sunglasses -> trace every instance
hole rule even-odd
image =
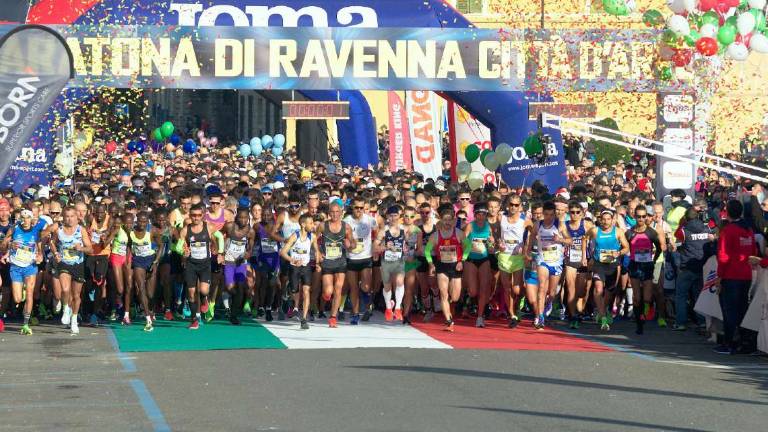
[[[636,215],[637,220],[638,219],[650,217],[651,216],[647,214],[643,214],[641,215]]]
[[[569,213],[572,215],[578,215],[583,213],[580,211],[570,211]]]
[[[219,205],[222,203],[218,201],[212,201],[211,200],[210,205]]]
[[[362,210],[365,208],[362,206],[356,206],[354,207],[353,208],[353,209],[358,210]]]
[[[60,212],[50,212],[50,214],[56,216],[54,215],[59,215],[62,213]]]
[[[262,192],[262,195],[272,195],[272,192]]]
[[[470,201],[471,198],[461,197],[458,199],[461,201]]]
[[[193,217],[201,217],[204,215],[201,213],[191,213],[190,216]]]
[[[509,203],[508,206],[511,207],[520,207],[521,205],[521,203]]]
[[[301,206],[301,204],[289,204],[289,207],[292,208],[300,208]]]

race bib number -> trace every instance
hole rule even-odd
[[[400,261],[399,260],[403,257],[403,255],[402,251],[398,251],[386,250],[384,254],[384,260],[388,262]]]
[[[642,250],[637,250],[635,253],[635,262],[642,263],[649,263],[653,261],[653,257],[652,250],[646,249],[640,249]]]
[[[14,256],[14,260],[19,266],[24,267],[32,264],[35,258],[35,248],[24,245],[19,245],[15,250]]]
[[[143,245],[133,245],[132,252],[135,256],[140,257],[145,257],[152,256],[154,253],[150,244],[145,244]]]
[[[270,239],[261,239],[261,248],[263,253],[277,253],[278,251],[278,246],[276,242],[274,240]]]
[[[521,253],[521,246],[519,241],[515,240],[506,240],[504,243],[504,247],[505,253],[512,255],[520,255]]]
[[[605,264],[611,264],[616,262],[616,256],[612,255],[614,251],[606,250],[601,250],[599,254],[599,262]]]
[[[326,243],[325,249],[326,251],[326,259],[331,260],[340,259],[342,256],[342,248],[340,243]]]
[[[446,263],[456,263],[458,260],[457,247],[453,245],[447,246],[440,246],[440,256],[441,262]]]
[[[572,262],[580,262],[582,259],[582,250],[581,248],[582,246],[580,241],[576,242],[575,241],[573,245],[569,250],[569,260]]]
[[[305,249],[294,248],[291,252],[291,257],[299,261],[299,266],[304,266],[308,265],[309,261],[309,250]]]
[[[190,245],[190,254],[191,258],[200,260],[208,258],[208,247],[206,242],[192,242]]]
[[[231,241],[228,246],[225,256],[225,261],[234,261],[244,256],[245,255],[246,245],[244,242],[236,241]]]
[[[99,244],[101,240],[101,233],[97,231],[93,231],[91,235],[91,240],[93,244]]]
[[[80,253],[76,250],[72,248],[65,248],[62,252],[62,257],[64,261],[75,261],[79,259],[80,257]]]
[[[543,261],[547,263],[556,263],[560,261],[561,255],[557,246],[549,246],[543,248],[541,252]]]
[[[364,239],[362,238],[356,238],[356,243],[355,247],[351,250],[351,253],[356,254],[358,254],[363,253],[364,249]]]
[[[485,243],[486,239],[481,239],[475,238],[472,242],[472,252],[476,254],[483,254],[487,253],[487,248]]]
[[[122,243],[114,246],[113,245],[112,252],[113,254],[122,256],[126,255],[127,249],[127,245]]]

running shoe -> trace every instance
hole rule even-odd
[[[385,317],[385,321],[393,321],[394,315],[393,316],[393,311],[390,309],[386,309],[384,313]]]
[[[191,311],[187,302],[185,302],[183,308],[183,318],[190,318],[192,314],[191,315]]]
[[[272,312],[271,310],[266,310],[265,313],[265,319],[268,323],[269,322],[273,321],[273,317]]]
[[[667,327],[667,323],[665,319],[661,317],[658,317],[657,319],[657,323],[660,328],[665,328]]]
[[[544,314],[547,317],[549,317],[553,309],[553,301],[551,297],[547,296],[545,303]]]
[[[543,329],[544,327],[541,319],[541,315],[534,318],[533,325],[534,329],[539,330]]]
[[[207,299],[205,299],[202,303],[200,307],[200,312],[204,314],[206,314],[209,310],[209,303]]]
[[[604,331],[609,331],[610,329],[610,324],[607,317],[603,317],[601,320],[601,330]]]
[[[362,317],[362,321],[366,322],[370,320],[372,314],[370,310],[366,310],[363,315]]]
[[[684,325],[681,325],[675,324],[670,328],[674,331],[686,331],[687,329],[688,328]]]
[[[257,310],[256,317],[259,318],[263,317],[265,315],[265,311],[264,307],[259,307]]]
[[[111,321],[116,321],[117,319],[117,314],[116,310],[112,310],[108,318]]]
[[[5,328],[4,325],[4,323],[1,317],[0,318],[0,333],[4,332]]]
[[[574,319],[570,321],[570,329],[574,329],[574,330],[579,328],[579,321],[578,319]]]
[[[338,321],[344,321],[345,319],[345,312],[340,310],[337,316]]]
[[[213,307],[210,307],[208,311],[208,312],[203,314],[204,320],[206,322],[210,322],[213,320],[214,316],[214,311]]]
[[[454,321],[452,320],[448,320],[447,322],[446,320],[444,327],[444,331],[450,332],[454,332]]]
[[[609,316],[604,317],[607,321],[609,325],[613,325],[614,321],[614,319],[612,315],[607,315]]]
[[[32,335],[33,333],[31,329],[28,325],[24,325],[21,327],[20,334],[23,335]]]
[[[290,312],[289,310],[289,318],[295,317],[298,319],[300,319],[300,315],[301,315],[298,309],[299,308],[294,307]]]
[[[300,323],[300,328],[304,330],[308,330],[309,329],[309,325],[307,321],[307,320],[302,319]]]
[[[125,316],[122,321],[122,325],[131,325],[131,321],[129,316]]]
[[[405,325],[411,325],[411,322],[409,318],[408,317],[404,317],[402,321],[402,324]]]
[[[143,329],[143,331],[148,332],[152,332],[154,328],[153,327],[152,320],[150,319],[151,320],[147,320],[145,325]]]
[[[232,325],[241,325],[241,321],[239,319],[236,314],[234,314],[230,316],[229,320]]]
[[[54,306],[54,313],[57,314],[61,312],[62,304],[63,303],[59,300],[56,300],[56,302]]]
[[[310,322],[314,322],[315,320],[315,313],[312,311],[310,311],[308,315],[309,315],[309,320]]]
[[[278,320],[280,321],[284,321],[286,317],[284,312],[281,307],[279,310],[278,308]]]
[[[65,304],[61,319],[61,324],[66,326],[70,325],[71,319],[72,316],[70,306],[66,305]]]
[[[567,312],[565,307],[562,307],[559,312],[559,320],[562,321],[566,321],[567,317]]]
[[[38,318],[33,316],[33,317],[30,318],[30,323],[29,321],[30,326],[35,326],[39,325],[39,320]]]
[[[166,310],[164,314],[164,320],[169,321],[173,321],[174,319],[173,313],[169,310]]]
[[[318,319],[326,319],[327,317],[327,316],[324,311],[321,310],[318,314]]]
[[[433,318],[434,316],[434,312],[430,309],[428,310],[427,310],[425,315],[423,319],[423,322],[426,323],[430,322]]]
[[[358,325],[360,320],[360,316],[359,314],[356,314],[352,315],[350,322],[351,325]]]
[[[71,334],[74,335],[79,335],[79,328],[77,320],[77,316],[73,316],[71,322],[70,326]]]
[[[655,316],[655,309],[654,305],[646,304],[644,308],[644,313],[646,321],[650,321],[654,320]]]
[[[484,328],[485,326],[484,318],[482,316],[478,316],[476,320],[476,322],[475,326],[478,328]]]
[[[328,320],[329,327],[332,328],[336,328],[337,326],[337,318],[335,317],[330,317]]]
[[[403,321],[403,314],[401,309],[396,309],[394,312],[394,320],[397,321]]]
[[[513,329],[517,327],[519,323],[519,321],[518,317],[514,316],[509,320],[508,325],[508,327],[509,329]]]
[[[715,353],[727,355],[733,355],[736,351],[724,345],[717,345],[713,350]]]
[[[43,318],[46,319],[48,318],[46,317],[50,314],[48,310],[45,306],[44,304],[40,303],[38,307],[38,315]]]
[[[248,315],[249,315],[252,313],[251,308],[251,303],[250,301],[246,301],[243,307],[243,312]]]
[[[99,321],[97,315],[94,313],[90,315],[89,323],[92,327],[96,327],[99,325]]]
[[[199,322],[197,318],[193,319],[188,327],[188,329],[193,330],[198,330],[199,328]]]

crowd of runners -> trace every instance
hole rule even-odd
[[[21,332],[30,336],[36,323],[55,319],[78,335],[80,325],[120,321],[125,325],[143,321],[145,331],[152,331],[156,320],[187,320],[192,331],[218,316],[237,326],[245,318],[265,321],[294,319],[303,330],[313,325],[364,325],[376,313],[397,324],[442,319],[446,331],[453,331],[457,321],[484,328],[488,319],[504,320],[510,329],[526,324],[542,330],[551,319],[564,320],[573,330],[589,320],[608,332],[616,319],[631,319],[639,335],[648,324],[678,330],[704,323],[691,310],[702,284],[701,268],[708,256],[719,254],[725,332],[719,351],[730,352],[749,341],[738,328],[748,300],[742,288],[758,258],[768,205],[759,186],[703,172],[694,197],[675,189],[665,202],[653,194],[653,167],[581,163],[569,167],[569,187],[550,191],[541,181],[522,189],[489,185],[475,191],[448,178],[424,179],[419,173],[342,167],[335,163],[301,163],[289,154],[279,159],[242,157],[226,147],[207,154],[170,159],[159,154],[109,155],[94,151],[84,156],[73,179],[30,188],[19,195],[4,190],[0,202],[0,273],[3,285],[0,317],[21,322]]]

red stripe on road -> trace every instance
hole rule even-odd
[[[557,330],[548,327],[543,330],[534,330],[530,321],[524,321],[514,329],[508,329],[506,321],[486,320],[486,328],[475,328],[474,320],[456,320],[454,333],[450,333],[443,330],[444,326],[441,319],[435,318],[432,323],[415,322],[413,326],[431,337],[456,349],[519,350],[561,351],[580,352],[610,352],[614,350],[603,345]]]
[[[31,24],[72,24],[94,6],[103,0],[41,0],[30,9],[27,22]]]

